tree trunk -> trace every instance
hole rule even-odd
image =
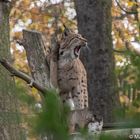
[[[119,102],[117,94],[115,91],[115,83],[114,64],[114,60],[112,48],[111,26],[111,0],[75,0],[75,5],[77,14],[78,26],[79,31],[88,41],[89,50],[84,50],[81,54],[81,58],[87,70],[88,76],[88,81],[89,101],[89,105],[90,107],[97,116],[103,116],[104,122],[109,122],[113,121],[113,111],[116,106]]]
[[[29,66],[31,73],[32,76],[34,80],[40,84],[41,86],[46,87],[50,87],[49,84],[50,84],[49,79],[49,66],[46,59],[45,52],[46,54],[45,47],[46,49],[45,42],[43,39],[41,33],[34,31],[23,30],[23,40],[25,41],[23,45],[26,51],[27,58]]]
[[[17,110],[17,101],[15,97],[14,81],[12,79],[9,73],[7,72],[3,66],[0,66],[0,140],[22,140],[21,134],[19,126],[19,116]],[[10,60],[10,49],[9,28],[9,15],[10,9],[8,3],[4,2],[0,2],[0,59],[3,58]]]

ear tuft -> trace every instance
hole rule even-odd
[[[63,36],[66,37],[71,33],[71,31],[68,27],[67,28],[65,24],[63,24],[64,28]]]

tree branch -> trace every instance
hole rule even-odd
[[[119,53],[124,53],[128,50],[119,50],[113,49],[114,52]]]
[[[6,59],[1,59],[0,62],[12,75],[13,76],[15,76],[25,81],[29,84],[32,83],[32,87],[36,88],[37,90],[41,92],[44,97],[45,95],[46,94],[48,90],[47,89],[43,87],[32,79],[31,77],[24,73],[20,71],[15,69]]]
[[[128,11],[124,9],[118,1],[119,0],[115,0],[115,1],[120,9],[126,13],[127,14],[137,14],[139,12],[135,11]]]

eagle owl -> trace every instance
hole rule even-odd
[[[88,107],[88,101],[87,82],[87,75],[84,66],[79,58],[79,56],[81,48],[87,47],[86,46],[88,41],[79,34],[74,33],[67,29],[64,32],[64,33],[60,42],[58,60],[58,86],[60,90],[60,95],[63,102],[69,104],[71,110],[80,110]]]

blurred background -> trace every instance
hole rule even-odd
[[[139,118],[140,110],[140,0],[112,0],[111,9],[111,13],[112,13],[110,21],[112,25],[110,25],[112,37],[112,42],[115,68],[116,84],[116,91],[119,98],[120,106],[119,110],[116,112],[118,120],[122,121],[132,119]],[[77,14],[76,9],[78,2],[76,3],[76,7],[72,0],[14,0],[12,9],[10,13],[10,49],[12,56],[12,60],[15,67],[29,74],[30,72],[27,60],[25,51],[23,47],[16,43],[16,40],[22,39],[22,29],[36,30],[44,34],[48,41],[48,46],[50,46],[50,42],[51,36],[58,28],[63,28],[63,23],[74,31],[78,33],[77,23],[79,27],[80,26],[77,22]],[[30,120],[35,114],[39,112],[41,104],[41,99],[36,89],[28,87],[26,83],[19,79],[15,77],[16,85],[16,92],[17,92],[20,114],[20,124],[24,130],[24,134],[31,140],[36,140],[36,137],[34,133],[32,133],[32,125]],[[84,33],[82,29],[80,29],[80,33]],[[112,59],[112,57],[109,58]]]

